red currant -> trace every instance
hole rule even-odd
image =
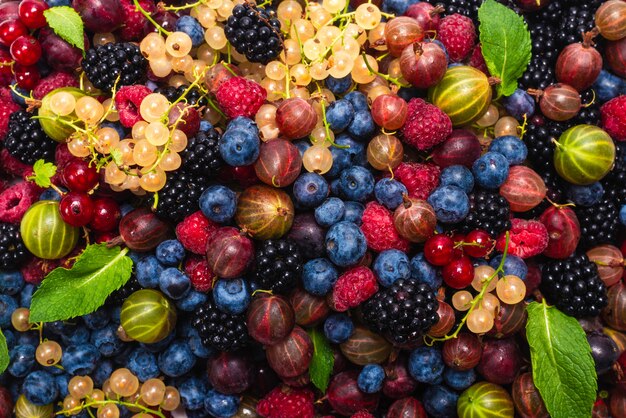
[[[63,221],[72,226],[81,227],[86,225],[94,219],[94,204],[88,193],[70,192],[63,196],[60,202],[59,207],[60,214]]]
[[[462,256],[445,265],[442,270],[442,276],[445,283],[449,286],[455,289],[462,289],[470,285],[474,277],[474,268],[470,258],[467,256]]]
[[[10,47],[10,52],[14,60],[18,63],[25,66],[35,65],[42,55],[42,50],[40,44],[34,37],[27,35],[23,35],[14,40]]]
[[[454,260],[455,259],[461,257],[464,253],[464,249],[462,245],[457,245],[457,243],[462,243],[465,241],[465,237],[462,233],[455,232],[451,237],[452,240],[455,244],[452,255]]]
[[[424,256],[428,262],[436,266],[445,266],[452,260],[454,247],[454,241],[449,237],[441,233],[430,238],[425,242],[424,249]]]
[[[24,66],[16,63],[13,67],[14,74],[18,87],[28,90],[32,90],[37,84],[40,79],[40,74],[37,66]]]
[[[19,20],[7,20],[0,23],[0,44],[8,47],[12,44],[14,40],[21,36],[29,34],[28,28]]]
[[[99,198],[94,200],[94,217],[89,226],[93,230],[97,232],[108,232],[114,230],[118,225],[121,218],[121,212],[118,204],[112,198]]]
[[[464,246],[464,252],[471,257],[480,258],[487,256],[493,249],[495,243],[488,233],[482,230],[475,230],[468,233],[465,238],[465,243],[470,244]]]
[[[117,237],[117,233],[110,231],[108,232],[96,232],[94,235],[94,242],[97,243],[105,243],[110,241]]]
[[[14,62],[8,51],[4,49],[0,49],[0,86],[8,86],[13,78],[13,74],[11,64]]]
[[[30,29],[38,29],[48,25],[43,12],[50,7],[42,0],[24,0],[19,4],[18,11],[20,20]]]
[[[64,167],[63,166],[62,178],[65,184],[70,190],[78,192],[87,192],[93,189],[99,183],[99,174],[95,167],[90,167],[88,162],[77,158],[75,158],[66,163]]]

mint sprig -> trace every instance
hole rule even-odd
[[[309,373],[311,381],[321,392],[325,393],[334,365],[334,359],[333,352],[328,341],[323,333],[316,329],[309,330],[309,335],[313,343],[314,351],[309,369]]]

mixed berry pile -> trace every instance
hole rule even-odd
[[[626,144],[626,3],[622,0],[499,0],[497,6],[517,15],[530,35],[528,66],[518,69],[517,88],[502,95],[503,78],[493,76],[478,16],[485,0],[314,0],[267,0],[259,4],[246,0],[19,0],[0,3],[0,329],[0,418],[70,416],[107,418],[130,417],[394,418],[549,417],[548,409],[534,381],[527,332],[527,305],[537,302],[556,307],[584,329],[599,381],[593,417],[626,417]],[[66,307],[45,299],[52,291],[67,299]],[[75,313],[98,300],[97,308]]]

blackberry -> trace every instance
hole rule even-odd
[[[283,49],[283,39],[280,29],[280,23],[273,12],[269,12],[265,9],[257,7],[249,3],[244,3],[234,7],[232,14],[228,19],[224,29],[225,34],[228,40],[239,53],[244,54],[249,61],[266,64],[277,57]]]
[[[192,321],[192,325],[199,333],[202,343],[207,347],[212,347],[221,351],[232,351],[246,346],[249,340],[245,315],[233,315],[220,311],[214,304],[212,297],[209,297],[206,303],[202,306],[193,314]]]
[[[622,143],[616,143],[616,154],[615,163],[613,168],[602,181],[605,192],[604,196],[612,200],[620,206],[626,204],[626,144]]]
[[[120,288],[111,293],[107,298],[105,304],[111,306],[121,306],[126,299],[133,293],[143,288],[139,283],[135,275],[132,275],[130,279]]]
[[[8,129],[4,144],[10,155],[11,155],[23,163],[30,165],[34,164],[37,160],[41,159],[52,162],[54,161],[54,156],[57,143],[46,135],[41,126],[40,121],[31,117],[35,115],[22,110],[10,114]]]
[[[0,270],[13,270],[19,268],[28,257],[29,253],[24,244],[21,237],[20,228],[19,224],[0,223]]]
[[[530,88],[543,89],[556,82],[554,71],[554,60],[551,59],[541,54],[533,55],[533,56],[524,74],[519,80],[520,89],[521,88],[525,90]]]
[[[200,176],[211,177],[216,177],[224,164],[219,151],[219,143],[220,135],[216,129],[212,128],[207,131],[200,131],[193,137],[189,138],[187,146],[181,154],[183,162],[184,170],[189,173]]]
[[[595,92],[591,89],[583,91],[580,95],[583,106],[580,110],[576,117],[572,119],[570,125],[572,126],[580,124],[586,124],[600,126],[601,118],[600,106],[595,98]]]
[[[578,206],[574,209],[580,224],[581,234],[580,247],[587,249],[602,244],[609,244],[615,242],[617,237],[619,222],[619,209],[615,203],[609,198],[605,197],[593,206],[587,207]]]
[[[528,149],[528,159],[532,164],[536,171],[541,174],[543,172],[552,169],[553,165],[554,146],[552,139],[558,139],[565,130],[565,126],[556,122],[546,120],[540,116],[536,116],[527,126],[527,130],[523,137]]]
[[[460,225],[461,230],[465,232],[469,232],[476,229],[482,229],[494,237],[511,228],[511,223],[509,219],[510,207],[506,199],[500,195],[497,191],[481,190],[479,189],[470,194],[470,212]]]
[[[435,3],[440,4],[444,7],[446,15],[459,14],[471,18],[475,22],[477,22],[477,15],[478,9],[484,0],[440,0]]]
[[[159,87],[153,92],[162,94],[169,100],[167,101],[173,102],[183,95],[185,91],[188,87],[187,85],[182,85],[177,88],[173,86]],[[208,99],[202,94],[198,88],[192,87],[185,97],[186,101],[189,105],[196,105],[196,104],[200,107],[208,105]]]
[[[426,284],[414,279],[399,279],[391,287],[381,289],[361,306],[364,321],[376,332],[383,334],[390,340],[397,344],[402,344],[416,341],[424,335],[439,319],[437,312],[438,304],[433,290]]]
[[[303,260],[299,247],[292,240],[280,239],[278,240],[267,240],[262,242],[257,248],[255,260],[256,260],[256,267],[254,275],[254,280],[258,284],[259,288],[276,292],[284,292],[290,290],[295,287],[301,275]]]
[[[88,50],[82,62],[82,68],[88,78],[94,86],[101,90],[108,91],[112,91],[118,76],[120,77],[117,87],[127,85],[137,84],[144,78],[146,73],[147,61],[141,53],[138,45],[131,43],[108,43]]]
[[[589,1],[571,1],[572,5],[564,10],[561,17],[558,31],[556,37],[560,49],[572,43],[581,42],[583,33],[592,30],[595,26],[595,13],[598,7],[602,4],[603,0],[591,0]]]
[[[543,265],[540,288],[544,296],[566,314],[578,318],[598,316],[607,303],[606,287],[599,276],[596,264],[591,262],[585,254],[571,256],[565,260],[553,261]]]
[[[158,204],[156,210],[157,215],[170,220],[178,222],[188,215],[199,210],[199,198],[203,191],[208,187],[210,180],[206,177],[187,172],[183,168],[176,171],[167,173],[167,180],[165,186],[158,193]]]

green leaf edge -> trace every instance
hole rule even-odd
[[[78,48],[82,51],[84,56],[85,52],[84,35],[84,25],[81,17],[72,7],[68,6],[57,6],[46,9],[43,13],[46,21],[55,34],[70,44]],[[81,23],[81,31],[83,34],[79,40],[71,39],[58,32],[55,28],[56,24],[52,24],[49,18],[49,15],[56,14],[56,15],[65,19],[68,17],[60,13],[59,9],[67,10],[70,13],[74,13],[79,19]]]
[[[309,368],[309,374],[311,381],[317,389],[324,393],[328,386],[334,365],[334,357],[332,353],[332,350],[324,334],[314,328],[307,332],[308,333],[313,344],[314,353],[311,361],[311,365]],[[319,382],[318,378],[313,366],[313,358],[319,358],[327,363],[327,365],[330,370],[328,374]]]
[[[10,360],[8,348],[7,344],[6,339],[1,329],[0,330],[0,374],[4,372],[7,368],[9,364]]]

